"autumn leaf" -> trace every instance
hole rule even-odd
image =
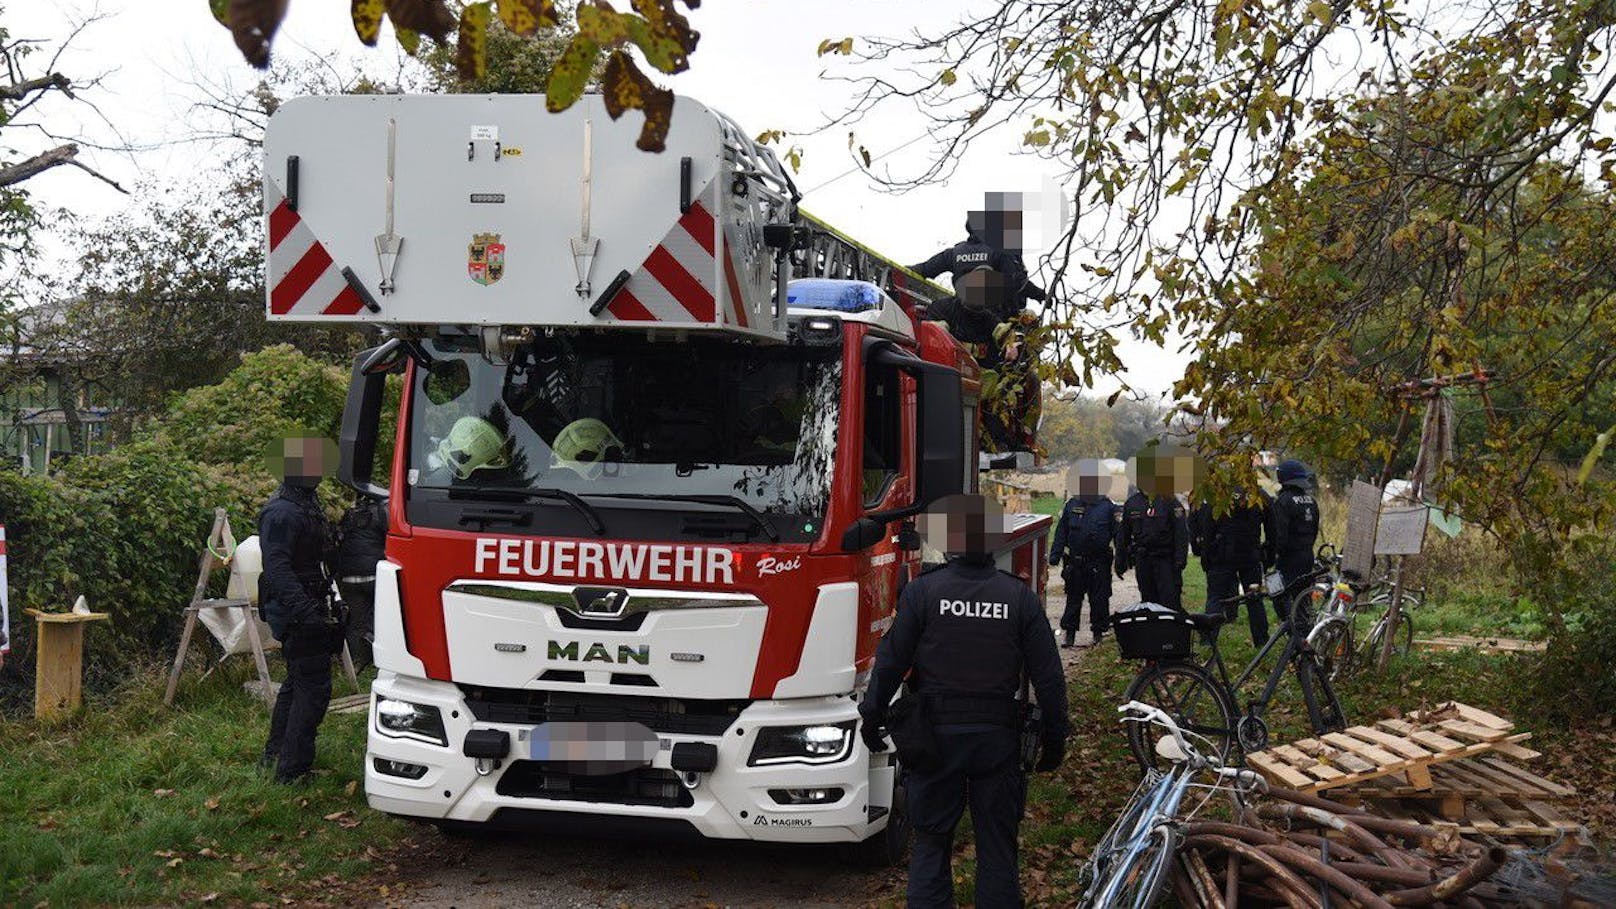
[[[398,26],[395,22],[395,34],[401,48],[409,55],[413,57],[417,55],[419,49],[420,35],[415,31]]]
[[[939,82],[946,87],[954,85],[957,80],[957,76],[956,71],[952,68],[943,70],[939,77]]]
[[[616,120],[628,109],[640,109],[646,119],[636,145],[640,150],[658,152],[664,150],[666,137],[671,121],[674,96],[672,92],[657,86],[637,68],[625,52],[620,50],[612,53],[606,64],[602,79],[603,96],[608,114]]]
[[[462,11],[457,37],[456,67],[461,78],[470,81],[482,78],[487,70],[486,39],[491,16],[490,2],[468,4]]]
[[[695,50],[699,37],[689,26],[688,20],[675,9],[673,0],[633,0],[633,6],[641,18],[627,17],[630,40],[640,48],[649,63],[662,72],[671,74],[685,71],[689,68],[688,55]]]
[[[456,17],[442,0],[386,0],[387,15],[396,26],[410,30],[442,42],[456,25]]]
[[[532,37],[540,28],[555,28],[559,23],[554,0],[498,0],[497,8],[500,21],[513,33],[522,37]]]
[[[351,0],[350,15],[356,34],[363,44],[370,47],[376,46],[378,39],[382,17],[385,11],[385,0]]]
[[[268,68],[271,42],[286,13],[289,0],[229,0],[228,19],[234,42],[248,63],[257,68]]]
[[[229,12],[230,0],[208,0],[210,11],[217,22],[228,29],[230,25],[229,16]]]
[[[581,97],[601,51],[600,45],[580,34],[573,38],[553,67],[547,84],[546,99],[546,109],[553,113],[567,109]]]

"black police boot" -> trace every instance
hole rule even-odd
[[[1063,637],[1061,645],[1062,648],[1072,648],[1075,644],[1076,633],[1075,629],[1063,629]]]

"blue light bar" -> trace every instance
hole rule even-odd
[[[862,281],[818,278],[808,278],[790,281],[787,291],[787,306],[855,313],[876,310],[882,308],[884,293],[872,283]]]

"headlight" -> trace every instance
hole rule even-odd
[[[845,759],[851,752],[856,721],[850,720],[843,723],[792,727],[765,727],[760,730],[748,762],[751,766],[788,763],[824,764],[835,763]]]
[[[383,697],[377,697],[376,718],[378,732],[385,736],[418,740],[447,747],[447,739],[440,710],[436,707]]]

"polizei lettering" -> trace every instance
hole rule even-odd
[[[714,584],[734,584],[735,553],[727,549],[666,544],[633,544],[480,537],[476,541],[474,567],[476,574],[494,573],[502,576]]]
[[[973,618],[1000,619],[1008,618],[1009,613],[1009,603],[981,602],[943,599],[940,603],[939,614]]]
[[[549,660],[564,660],[578,662],[599,662],[625,664],[630,662],[642,665],[649,665],[650,652],[649,645],[618,645],[613,652],[605,644],[597,642],[589,644],[586,649],[578,640],[564,643],[552,640],[548,642],[547,655]]]

